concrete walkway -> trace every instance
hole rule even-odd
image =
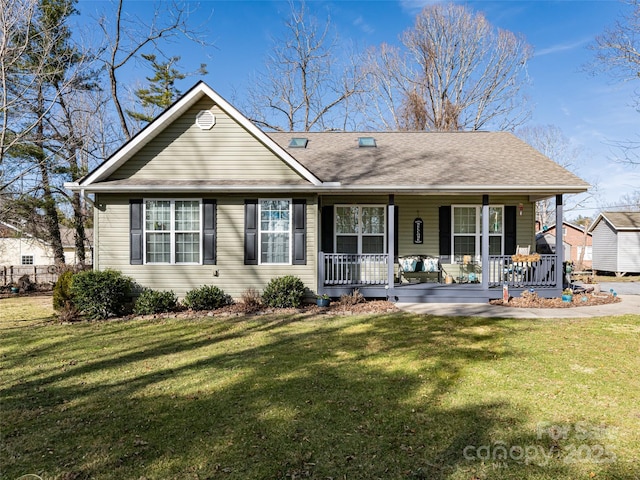
[[[612,304],[583,307],[555,308],[517,308],[486,304],[442,303],[396,303],[397,307],[402,310],[415,313],[443,316],[473,316],[503,318],[587,318],[592,317],[631,314],[640,315],[640,295],[619,295],[621,302]]]

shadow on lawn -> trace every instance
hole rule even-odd
[[[554,441],[524,428],[528,414],[506,401],[486,401],[482,391],[469,397],[457,392],[461,381],[475,373],[473,368],[517,353],[504,350],[502,339],[510,335],[509,328],[496,319],[446,319],[395,314],[368,317],[255,319],[239,328],[237,320],[203,321],[187,328],[180,322],[155,325],[154,331],[167,330],[154,338],[144,325],[124,324],[103,335],[105,341],[122,343],[109,357],[77,364],[12,386],[4,391],[4,408],[14,412],[15,426],[5,433],[3,454],[8,479],[27,473],[59,474],[62,478],[285,478],[438,479],[505,478],[572,478],[575,466],[564,463]],[[509,456],[501,461],[499,444],[508,448],[535,446],[554,458]],[[160,367],[158,362],[177,353],[189,357],[188,363]],[[79,347],[72,343],[87,341],[79,334],[66,345],[67,352]],[[105,375],[104,384],[83,381],[95,374]],[[146,370],[137,362],[157,362]],[[634,478],[621,469],[617,478]],[[137,369],[134,377],[125,372],[128,367]]]

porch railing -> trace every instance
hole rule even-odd
[[[533,262],[521,262],[513,261],[512,256],[501,256],[491,255],[489,258],[489,287],[500,286],[506,284],[511,287],[553,287],[557,286],[562,270],[557,267],[557,255],[540,255],[540,260]]]
[[[324,274],[324,285],[384,285],[388,283],[388,254],[333,254],[320,252],[320,265]]]
[[[325,286],[354,285],[388,285],[388,254],[337,254],[320,252],[319,258],[320,276]],[[540,260],[533,262],[518,262],[513,260],[511,255],[490,255],[489,260],[488,287],[500,287],[505,284],[511,287],[546,287],[553,288],[560,284],[561,280],[562,269],[557,267],[557,255],[540,255]]]

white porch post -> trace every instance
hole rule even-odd
[[[561,194],[556,195],[556,233],[555,244],[557,268],[556,281],[556,287],[561,291],[564,287],[564,257],[563,234],[563,195]]]
[[[481,285],[484,290],[488,290],[489,286],[489,211],[489,195],[482,195],[482,210],[481,243],[481,249],[482,253],[481,258],[481,268],[482,276]]]
[[[387,223],[388,239],[387,243],[388,259],[388,285],[387,283],[388,290],[387,295],[390,299],[395,296],[394,290],[395,258],[394,259],[395,245],[395,214],[394,195],[390,194],[389,197],[388,208]]]

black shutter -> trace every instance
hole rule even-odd
[[[258,265],[258,199],[251,199],[249,200],[245,200],[245,221],[244,244],[244,265]]]
[[[451,206],[439,206],[439,252],[441,263],[451,263]]]
[[[143,264],[143,203],[142,199],[130,199],[129,203],[130,205],[130,265],[139,265]]]
[[[504,232],[505,230],[504,239],[505,244],[504,247],[504,255],[512,255],[516,253],[516,230],[517,206],[504,206]]]
[[[302,199],[293,199],[293,248],[292,257],[294,265],[306,265],[306,200]]]
[[[321,216],[321,250],[325,253],[334,253],[334,206],[323,206]]]
[[[216,200],[210,199],[203,199],[203,233],[203,264],[208,265],[212,265],[216,264],[216,228],[217,204]]]

